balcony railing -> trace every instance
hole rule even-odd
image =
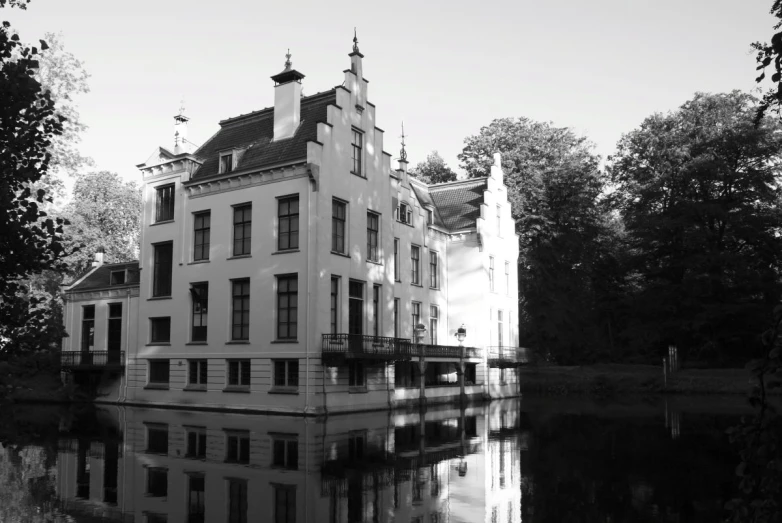
[[[421,356],[437,358],[460,358],[463,350],[465,358],[478,358],[479,349],[472,347],[465,347],[427,344],[415,344],[408,339],[352,334],[323,334],[322,343],[322,357],[327,360],[346,359],[365,359],[402,361]]]
[[[533,355],[530,349],[522,347],[494,346],[487,348],[489,367],[501,368],[522,366],[531,364],[533,361]]]
[[[89,369],[120,368],[124,366],[125,356],[125,351],[65,351],[60,354],[61,369]]]

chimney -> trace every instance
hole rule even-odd
[[[291,56],[289,52],[286,56],[285,69],[280,73],[271,77],[275,84],[274,117],[274,141],[282,140],[293,136],[298,128],[300,123],[301,90],[302,90],[301,80],[305,75],[293,69],[290,59]]]
[[[192,146],[187,139],[187,123],[190,119],[184,115],[184,101],[182,103],[178,114],[174,116],[174,154],[188,153],[192,151]]]
[[[92,267],[96,268],[102,266],[104,263],[104,248],[100,246],[94,255],[94,260],[92,264]]]

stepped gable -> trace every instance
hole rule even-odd
[[[233,171],[262,168],[297,161],[306,161],[307,153],[307,141],[317,141],[317,122],[326,122],[327,108],[329,104],[336,104],[336,89],[301,98],[301,122],[293,137],[274,142],[274,107],[269,108],[221,121],[221,129],[193,154],[204,160],[203,165],[194,173],[193,180],[199,180],[219,175],[219,152],[232,149],[245,149]]]
[[[487,178],[472,179],[429,186],[428,189],[432,199],[446,228],[453,231],[475,228],[477,219],[480,215],[480,208],[484,200],[484,192],[487,187]]]

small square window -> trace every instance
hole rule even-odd
[[[146,452],[160,454],[168,454],[168,438],[169,434],[168,425],[162,424],[151,424],[146,425],[147,433],[147,443]]]
[[[150,318],[150,343],[170,343],[170,324],[171,320],[170,317],[160,317],[156,318]]]
[[[274,387],[279,388],[286,388],[297,389],[299,384],[299,364],[298,360],[274,360]]]
[[[239,463],[247,464],[250,460],[250,434],[246,431],[233,431],[229,432],[226,432],[226,462]]]
[[[156,212],[155,221],[158,222],[169,221],[174,219],[174,194],[175,184],[170,184],[156,188]]]
[[[147,468],[147,495],[154,497],[167,497],[167,481],[168,477],[167,473],[167,469],[163,468]]]
[[[273,452],[272,459],[272,466],[292,470],[298,470],[298,439],[294,436],[276,435],[272,437],[272,448]]]
[[[120,285],[125,284],[126,278],[126,274],[124,270],[119,271],[112,271],[110,275],[110,285]]]
[[[208,360],[189,360],[188,363],[189,370],[188,374],[188,384],[191,386],[206,386],[208,379]]]
[[[228,360],[228,385],[234,387],[250,387],[250,360]]]
[[[169,383],[170,364],[169,360],[157,359],[159,360],[149,360],[149,384],[163,384],[168,385]]]
[[[186,457],[190,458],[205,459],[206,455],[206,442],[207,438],[206,429],[203,427],[188,427],[186,430],[187,440]]]

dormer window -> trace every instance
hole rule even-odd
[[[220,155],[220,168],[219,173],[227,173],[233,171],[233,152],[228,152],[230,153],[225,153]]]
[[[111,271],[110,276],[110,285],[121,285],[125,284],[126,280],[126,273],[124,269],[119,271]]]

